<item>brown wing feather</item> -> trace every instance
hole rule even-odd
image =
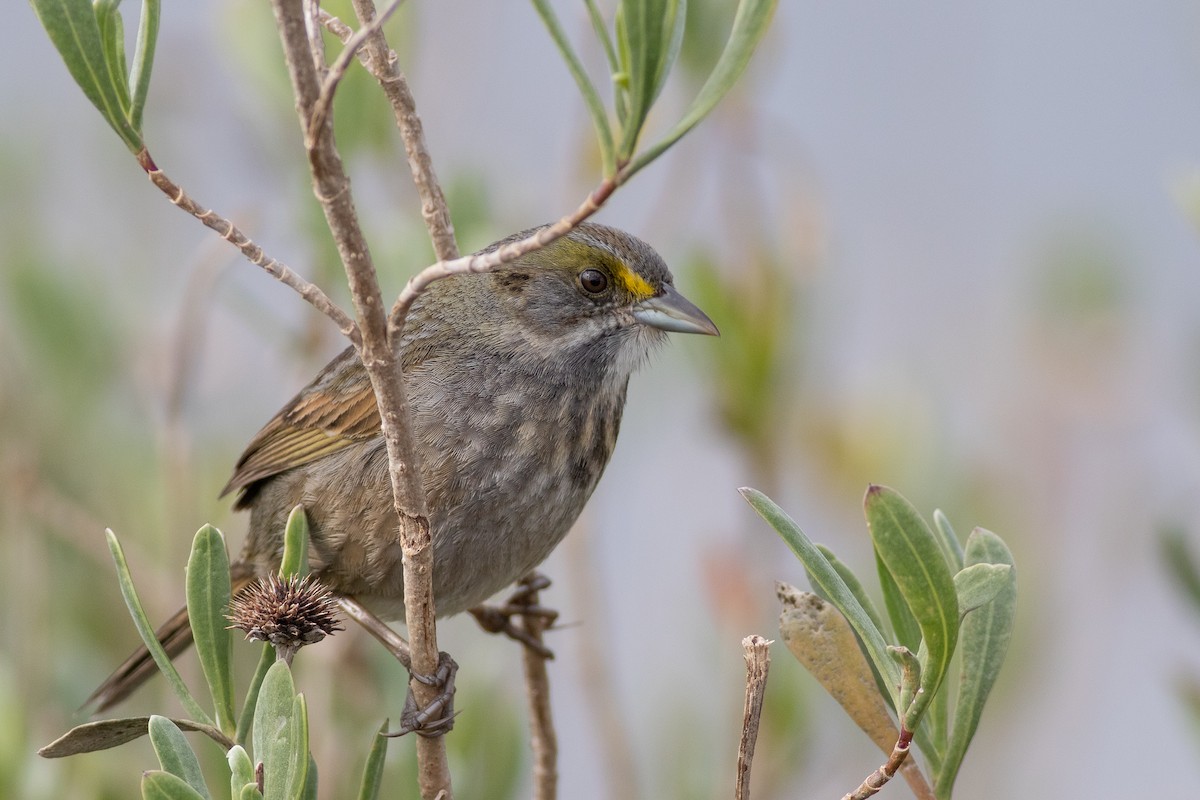
[[[352,444],[379,434],[380,422],[372,387],[357,355],[352,348],[348,348],[328,365],[313,382],[288,403],[250,442],[237,464],[233,475],[220,495],[248,487],[255,482],[328,455]]]

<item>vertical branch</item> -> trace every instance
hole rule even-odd
[[[751,635],[742,640],[747,668],[746,690],[741,738],[739,742],[734,800],[749,800],[751,767],[761,718],[762,707],[770,661],[769,648],[772,641],[757,635]]]
[[[406,615],[414,674],[435,675],[439,661],[432,590],[432,547],[425,500],[411,428],[411,416],[395,350],[388,338],[388,322],[373,263],[353,205],[349,180],[333,140],[332,119],[327,115],[313,125],[314,110],[321,93],[321,82],[314,62],[302,0],[272,0],[296,101],[314,187],[343,262],[359,322],[362,341],[359,353],[374,390],[389,461],[389,471],[399,522],[398,538],[403,552]],[[416,744],[421,797],[450,797],[450,777],[443,738],[418,737]],[[411,683],[417,703],[427,705],[439,694],[437,688],[415,680]]]
[[[530,711],[531,745],[533,757],[533,800],[555,800],[557,793],[557,763],[558,743],[551,712],[550,689],[545,655],[536,651],[534,647],[524,646],[523,651],[523,665]],[[551,623],[551,618],[533,613],[521,614],[520,624],[524,632],[538,645],[543,645],[543,632]],[[539,606],[539,592],[534,588],[526,597],[525,602],[529,608]]]

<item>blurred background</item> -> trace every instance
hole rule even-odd
[[[1020,602],[1014,646],[958,782],[959,798],[1185,796],[1200,780],[1200,735],[1186,701],[1200,677],[1200,616],[1172,582],[1160,540],[1169,529],[1200,547],[1200,5],[1181,1],[912,3],[785,3],[744,81],[707,122],[615,196],[598,218],[650,240],[674,268],[679,286],[723,327],[719,341],[677,337],[633,383],[618,451],[578,528],[546,565],[563,628],[550,635],[563,798],[730,797],[743,692],[742,636],[778,634],[774,580],[805,584],[801,567],[735,491],[759,486],[866,578],[874,573],[860,502],[869,482],[893,485],[927,515],[941,507],[963,536],[976,524],[1002,534],[1018,560]],[[244,443],[341,345],[332,325],[159,195],[74,85],[27,5],[5,16],[0,61],[0,303],[0,797],[129,797],[155,759],[147,743],[55,762],[33,752],[82,719],[76,707],[136,642],[102,537],[105,526],[118,533],[151,616],[163,618],[182,601],[182,571],[193,531],[212,521],[238,549],[247,520],[216,497]],[[595,182],[598,164],[582,102],[529,4],[408,3],[391,24],[466,251],[573,209]],[[166,5],[145,131],[156,162],[199,201],[231,217],[270,252],[345,301],[344,281],[310,190],[268,6],[223,1]],[[460,798],[527,797],[528,752],[518,649],[457,618],[440,627],[442,645],[462,664],[452,766]],[[755,797],[839,797],[878,765],[883,757],[777,644],[754,774]],[[347,631],[297,659],[298,679],[320,724],[313,737],[325,797],[350,797],[374,730],[403,705],[403,673],[360,631]],[[431,258],[399,144],[376,88],[356,74],[338,95],[337,128],[388,295]],[[650,129],[671,124],[715,58],[732,14],[730,2],[693,0],[682,62]],[[127,713],[178,712],[160,680],[124,704]],[[390,745],[388,786],[408,790],[412,743]],[[556,6],[577,43],[591,42],[582,3]],[[586,56],[603,84],[602,55],[590,45]],[[246,681],[258,648],[240,647]]]

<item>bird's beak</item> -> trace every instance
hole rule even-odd
[[[637,303],[633,308],[633,315],[639,322],[665,331],[701,334],[719,336],[719,330],[709,317],[695,305],[681,294],[671,284],[665,284],[660,294]]]

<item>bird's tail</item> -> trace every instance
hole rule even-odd
[[[157,667],[147,648],[143,644],[123,662],[92,694],[84,704],[84,708],[91,708],[98,713],[106,710],[123,700],[157,671]],[[193,635],[186,607],[181,609],[156,630],[155,635],[167,654],[172,660],[186,650],[193,642]],[[252,566],[240,561],[231,565],[232,594],[235,596],[253,580],[254,575]]]

